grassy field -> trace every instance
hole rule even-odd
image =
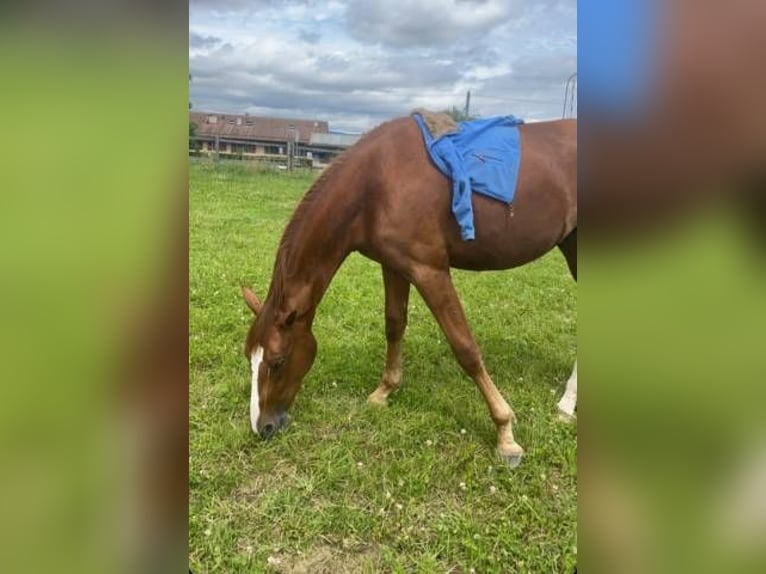
[[[576,561],[576,429],[556,422],[555,405],[575,358],[576,290],[559,252],[515,271],[483,273],[454,272],[454,279],[490,373],[517,413],[516,438],[528,452],[521,466],[511,471],[495,456],[495,430],[477,388],[460,370],[440,330],[416,291],[412,289],[409,327],[405,337],[403,386],[382,410],[369,407],[365,401],[381,376],[385,350],[382,277],[378,265],[354,253],[333,281],[317,313],[314,330],[319,346],[318,356],[291,411],[290,428],[267,444],[252,435],[248,415],[250,369],[241,351],[251,316],[240,297],[239,284],[244,281],[265,297],[278,241],[296,203],[311,183],[313,175],[259,172],[245,167],[190,164],[190,566],[197,574],[216,572],[348,573],[377,572],[471,572],[568,573]]]

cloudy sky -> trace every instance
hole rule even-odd
[[[191,75],[190,98],[195,110],[327,120],[331,129],[362,131],[421,106],[435,110],[464,105],[466,90],[472,90],[471,111],[484,116],[513,114],[528,120],[557,118],[561,116],[566,78],[576,70],[576,0],[350,0],[346,1],[284,0],[190,0],[189,58]]]

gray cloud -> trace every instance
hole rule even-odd
[[[293,9],[255,10],[279,2],[264,0],[256,2],[191,0],[195,9],[190,40],[191,101],[198,110],[329,120],[332,128],[365,130],[393,116],[405,114],[419,106],[441,109],[463,103],[466,89],[472,89],[472,109],[484,116],[512,113],[528,119],[551,118],[561,114],[565,79],[576,70],[576,0],[549,0],[544,3],[525,4],[487,0],[353,0],[346,6],[323,4],[307,9],[305,3],[289,2]],[[221,7],[245,7],[235,15],[223,12]],[[380,12],[382,21],[372,21]]]
[[[434,46],[454,44],[489,33],[492,29],[521,14],[521,0],[351,0],[347,13],[347,22],[350,34],[360,42],[369,43],[380,43],[398,47],[415,46]]]
[[[287,1],[275,0],[189,0],[189,4],[190,8],[194,7],[212,10],[220,12],[234,12],[249,11],[253,9],[268,6],[288,3]]]
[[[201,102],[215,100],[219,105],[229,101],[228,110],[244,105],[273,106],[308,109],[322,108],[335,112],[351,109],[383,116],[393,109],[415,107],[415,99],[432,94],[447,93],[462,76],[461,71],[468,64],[436,63],[426,56],[420,57],[390,55],[379,59],[356,59],[336,54],[321,55],[299,66],[285,65],[281,58],[267,59],[250,58],[229,48],[222,48],[191,59],[190,70],[193,77],[193,98]]]
[[[309,44],[317,44],[321,38],[321,35],[318,31],[314,30],[301,29],[299,32],[299,38],[300,40]]]
[[[189,37],[189,46],[192,48],[212,48],[223,43],[223,39],[212,36],[204,36],[190,30]]]
[[[526,88],[537,89],[558,88],[569,75],[576,70],[576,56],[540,56],[535,58],[526,58],[518,60],[513,67],[513,73],[497,78],[496,82],[500,86],[507,84],[509,88],[515,83]]]

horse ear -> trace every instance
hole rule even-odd
[[[262,306],[261,302],[252,290],[245,286],[241,286],[243,297],[247,305],[256,316],[261,312]]]

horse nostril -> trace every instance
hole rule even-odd
[[[263,426],[260,432],[262,438],[266,440],[270,439],[274,434],[276,430],[276,425],[273,423],[268,423]]]

